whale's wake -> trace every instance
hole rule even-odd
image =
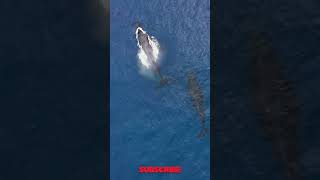
[[[139,48],[137,56],[139,60],[138,62],[140,70],[140,73],[145,76],[151,78],[153,78],[153,74],[151,69],[152,65],[148,59],[148,57],[146,53],[142,47],[139,43],[138,36],[138,32],[139,30],[143,32],[143,33],[147,33],[140,27],[138,27],[135,32],[137,41],[138,42],[137,45]],[[151,36],[148,35],[148,41],[152,48],[152,54],[154,58],[155,63],[159,64],[160,58],[159,59],[160,49],[160,45],[155,37]]]

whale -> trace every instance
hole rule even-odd
[[[154,47],[152,47],[151,43],[151,39],[147,32],[143,30],[144,29],[140,26],[138,26],[136,30],[136,40],[137,38],[139,48],[143,51],[146,56],[146,60],[148,65],[147,68],[149,68],[160,77],[162,76],[160,72],[159,64],[157,62],[157,58],[155,54],[154,53]]]
[[[200,126],[201,124],[201,129],[198,135],[196,136],[199,138],[201,138],[205,136],[209,130],[205,125],[205,115],[204,98],[204,94],[200,86],[200,84],[198,80],[194,71],[191,71],[187,73],[187,81],[188,91],[192,101],[192,105],[199,116]]]
[[[149,69],[159,78],[160,82],[160,86],[162,86],[168,83],[169,79],[164,77],[161,72],[160,70],[160,66],[158,62],[158,53],[159,49],[155,49],[155,46],[152,45],[153,41],[154,42],[152,37],[144,30],[140,24],[137,24],[136,31],[135,30],[136,39],[138,44],[137,44],[141,51],[143,51],[144,54],[146,58],[144,60],[146,61],[144,65],[145,67]]]

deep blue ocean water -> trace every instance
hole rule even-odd
[[[250,58],[247,54],[248,39],[248,31],[253,30],[267,34],[269,42],[274,49],[280,64],[281,64],[288,80],[292,81],[293,89],[299,101],[301,113],[298,124],[300,137],[297,142],[301,150],[301,163],[303,167],[299,170],[306,180],[314,180],[320,177],[319,165],[320,159],[319,151],[320,147],[319,134],[319,110],[318,102],[320,89],[319,82],[319,38],[319,1],[314,0],[306,1],[295,0],[291,1],[281,0],[259,1],[245,1],[229,0],[216,3],[216,22],[214,22],[216,31],[215,42],[211,42],[216,48],[216,90],[214,90],[217,96],[214,103],[217,108],[215,133],[216,138],[215,151],[216,179],[258,180],[279,180],[286,179],[277,159],[273,157],[271,143],[262,138],[259,122],[255,116],[250,104],[250,95],[249,91],[250,83],[248,77]]]
[[[191,104],[191,99],[188,95],[186,74],[189,70],[196,72],[205,97],[205,111],[208,122],[210,114],[209,92],[210,88],[210,51],[209,47],[210,35],[210,7],[209,0],[201,1],[186,0],[180,1],[172,0],[150,1],[139,0],[135,1],[127,0],[111,0],[110,5],[110,115],[110,171],[112,180],[146,179],[187,180],[192,179],[206,180],[210,179],[210,139],[209,134],[201,140],[196,137],[200,130],[200,125],[197,114]],[[163,74],[176,80],[174,83],[160,89],[156,88],[159,83],[140,75],[137,63],[137,54],[138,50],[135,33],[135,22],[140,22],[148,33],[156,38],[160,42],[162,56],[161,69]],[[174,175],[154,174],[138,174],[138,167],[142,165],[151,166],[169,166],[174,165],[182,167],[183,173]]]

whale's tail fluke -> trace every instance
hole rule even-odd
[[[166,86],[174,82],[174,79],[170,77],[166,76],[160,76],[160,78],[158,88],[161,88]]]
[[[173,81],[173,79],[167,76],[162,76],[160,80],[160,85],[162,85],[163,86],[168,84]]]
[[[202,127],[202,129],[201,130],[197,136],[199,138],[201,138],[205,136],[209,131],[210,130],[206,127]]]

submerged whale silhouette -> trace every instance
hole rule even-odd
[[[200,122],[201,124],[201,130],[199,134],[198,135],[199,138],[203,137],[208,131],[208,129],[205,125],[205,121],[204,102],[204,97],[203,93],[201,89],[195,73],[192,71],[187,74],[188,81],[187,79],[188,87],[189,95],[190,95],[192,100],[192,104],[197,113],[198,113]]]
[[[300,117],[300,107],[291,82],[287,80],[283,71],[283,67],[280,63],[275,51],[272,47],[271,43],[266,37],[265,33],[253,32],[251,35],[250,47],[251,59],[251,94],[253,107],[257,114],[257,118],[259,121],[265,135],[271,142],[274,154],[282,165],[282,167],[288,180],[302,180],[303,178],[301,170],[302,168],[299,157],[299,143],[298,132]]]

